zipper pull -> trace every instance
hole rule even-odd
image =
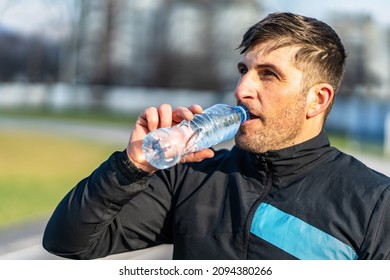
[[[262,155],[257,155],[257,160],[261,162],[261,164],[265,170],[266,171],[268,172],[269,170],[269,166],[267,161],[266,154]]]

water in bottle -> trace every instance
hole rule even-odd
[[[245,106],[232,106],[224,104],[217,104],[205,110],[200,114],[196,114],[191,121],[184,120],[177,125],[169,128],[161,128],[151,132],[144,138],[142,148],[146,159],[151,165],[159,169],[164,169],[173,166],[179,162],[182,157],[189,153],[198,151],[212,146],[232,138],[237,132],[241,124],[250,118],[250,114]]]

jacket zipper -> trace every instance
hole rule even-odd
[[[242,255],[242,259],[248,259],[248,251],[249,243],[250,231],[250,227],[251,227],[254,215],[258,207],[271,190],[272,186],[272,173],[270,170],[269,165],[267,161],[266,154],[260,156],[260,159],[263,167],[266,172],[265,190],[263,194],[256,200],[249,212],[247,220],[245,225],[244,234],[243,240],[244,248]]]

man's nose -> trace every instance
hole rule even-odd
[[[240,79],[237,84],[234,94],[235,98],[240,101],[242,101],[246,99],[254,99],[256,96],[256,86],[252,78],[247,74],[240,78]]]

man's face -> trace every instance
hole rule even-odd
[[[293,58],[297,49],[296,47],[283,47],[270,52],[264,52],[268,44],[264,44],[250,49],[243,55],[238,65],[238,69],[241,76],[235,91],[235,96],[238,102],[247,106],[251,113],[251,119],[242,125],[236,136],[236,144],[240,147],[251,152],[258,153],[284,148],[301,142],[301,138],[305,128],[306,112],[306,93],[302,93],[302,85],[303,73],[293,65]]]

